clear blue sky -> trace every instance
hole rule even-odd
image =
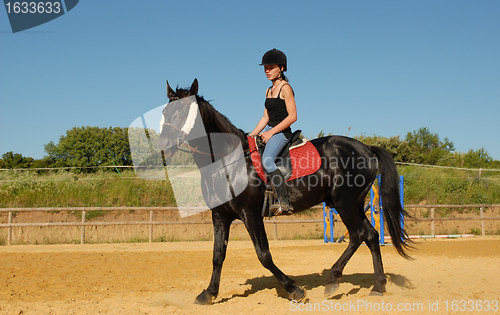
[[[10,151],[38,159],[45,155],[44,145],[51,141],[57,143],[62,135],[75,126],[126,127],[138,116],[167,102],[165,79],[173,85],[189,86],[196,77],[199,81],[201,94],[241,129],[251,132],[262,115],[265,90],[270,84],[259,65],[263,53],[272,48],[282,49],[287,55],[289,63],[287,74],[296,93],[298,120],[292,127],[303,130],[305,137],[313,137],[323,130],[327,133],[354,136],[362,134],[405,137],[406,133],[425,127],[442,138],[448,137],[460,152],[485,148],[493,158],[500,159],[500,1],[173,1],[81,1],[72,11],[48,23],[16,34],[12,34],[5,9],[0,8],[0,154]]]

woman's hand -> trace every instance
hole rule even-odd
[[[260,138],[265,142],[263,143],[267,143],[267,141],[275,134],[270,130],[267,131],[260,134]]]

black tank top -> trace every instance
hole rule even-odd
[[[285,101],[279,97],[281,90],[284,85],[283,85],[280,90],[276,98],[266,98],[265,103],[265,107],[268,112],[269,119],[268,126],[274,127],[283,121],[288,115]],[[292,134],[290,126],[288,127],[282,131],[281,131],[287,139],[290,139]]]

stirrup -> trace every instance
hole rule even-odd
[[[281,215],[283,212],[283,210],[280,204],[279,203],[275,203],[275,204],[270,205],[269,209],[271,213],[275,216]]]
[[[281,201],[280,203],[278,199],[278,202],[274,204],[270,205],[269,210],[274,214],[272,215],[277,216],[283,214],[283,212],[286,212],[288,214],[292,214],[293,210],[293,207],[290,205],[283,205],[282,207]]]

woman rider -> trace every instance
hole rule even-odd
[[[290,213],[294,209],[290,203],[284,176],[275,164],[275,159],[290,139],[292,134],[290,126],[297,120],[297,114],[294,93],[284,73],[287,69],[287,59],[285,54],[281,50],[273,49],[264,54],[261,65],[263,65],[267,79],[272,82],[272,86],[266,90],[266,96],[264,114],[255,128],[249,135],[253,137],[259,136],[263,140],[266,145],[262,158],[262,163],[272,186],[278,198],[278,203],[271,205],[270,209],[276,215],[286,212]]]

